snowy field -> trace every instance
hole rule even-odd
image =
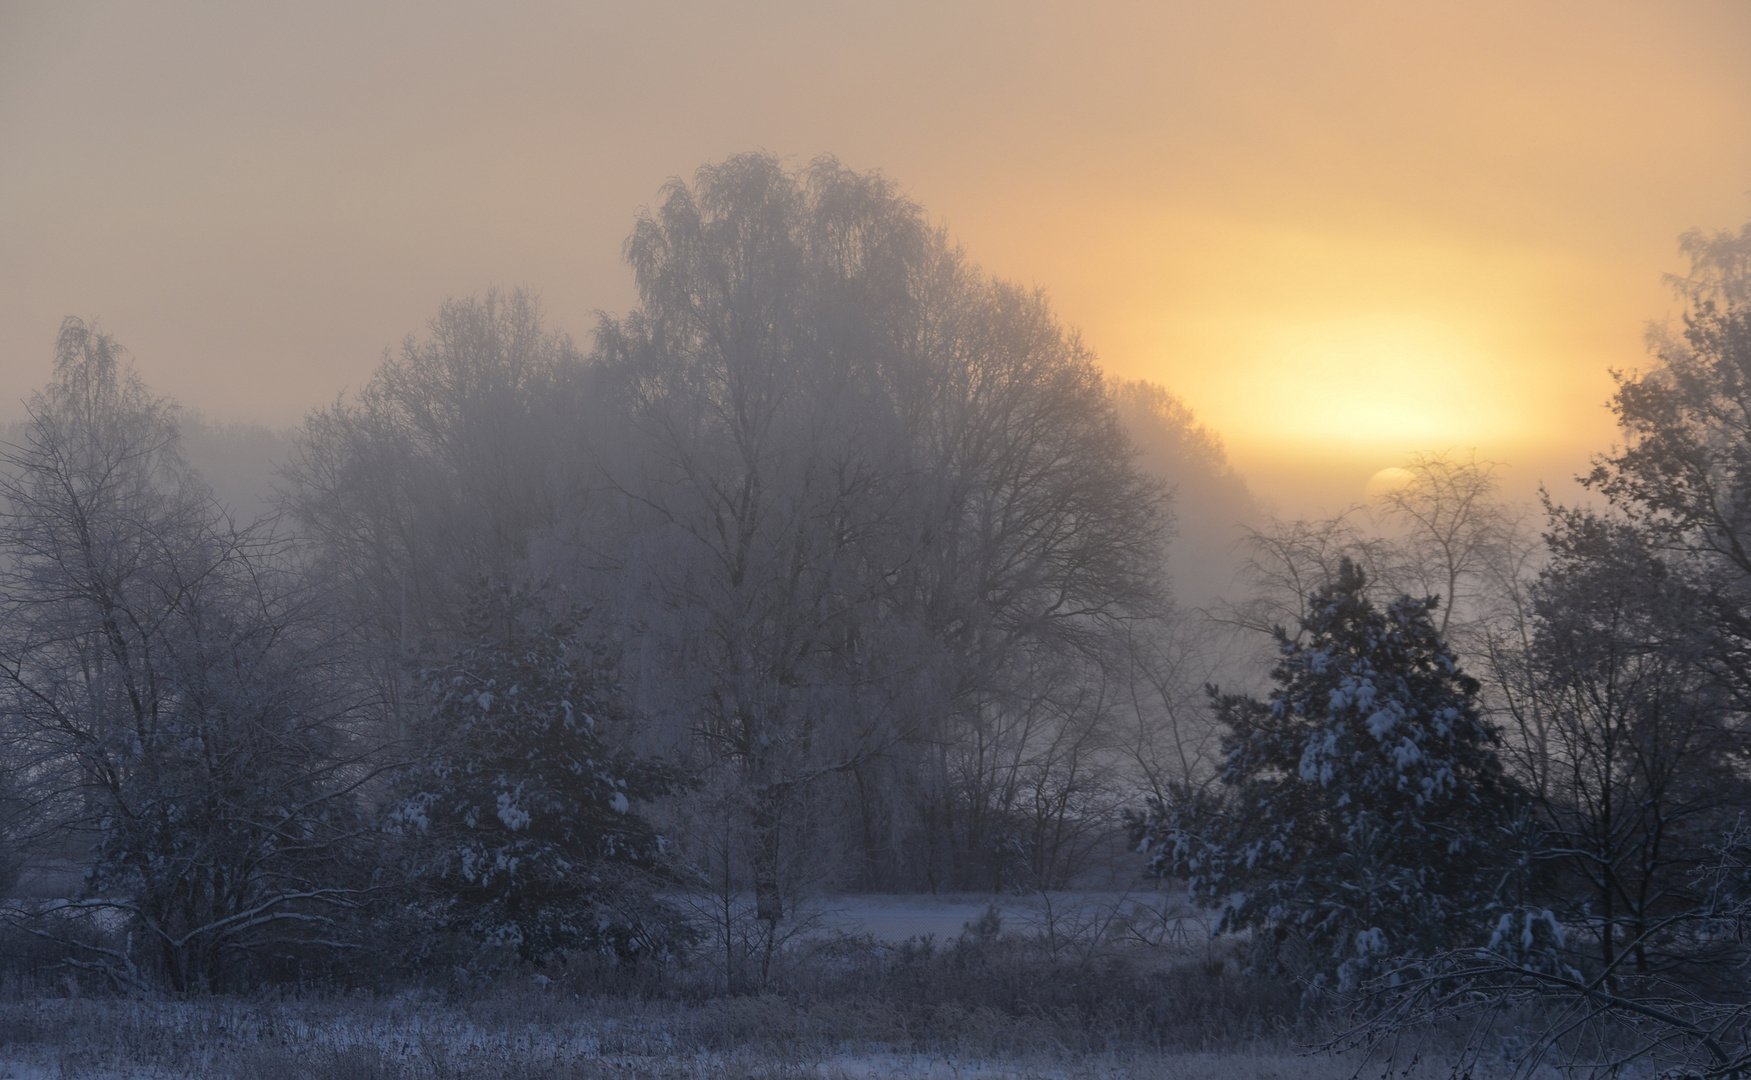
[[[1162,999],[1177,1046],[1145,1046],[1135,1036],[1086,1044],[1117,1048],[1088,1053],[1075,1048],[1083,1030],[1050,1009],[1035,1015],[967,1000],[921,1001],[870,995],[719,997],[687,1002],[578,997],[539,973],[462,1000],[431,993],[390,997],[158,1001],[64,998],[0,1004],[0,1080],[184,1080],[568,1080],[572,1078],[818,1078],[822,1080],[1032,1078],[1336,1079],[1353,1075],[1359,1063],[1303,1053],[1296,1036],[1266,1033],[1225,1041],[1196,1028],[1227,1009],[1212,993],[1243,1010],[1250,992],[1231,965],[1220,974],[1194,976],[1189,999]],[[1154,958],[1168,968],[1211,949],[1206,918],[1159,894],[1114,892],[1012,896],[850,896],[821,901],[804,912],[791,948],[806,957],[810,942],[934,943],[936,963],[949,964],[955,941],[993,937],[993,908],[1005,940],[1031,943],[1019,980],[1050,978],[1054,960],[1081,972],[1092,948]],[[1186,1014],[1181,1031],[1178,1009],[1204,1007],[1204,1022]],[[1017,979],[1014,965],[992,977]]]
[[[1004,932],[1041,933],[1056,929],[1062,933],[1088,933],[1114,929],[1116,921],[1149,930],[1153,937],[1200,944],[1209,937],[1209,915],[1189,909],[1179,898],[1140,891],[1059,893],[1020,895],[855,895],[819,901],[806,912],[817,932],[868,936],[880,942],[897,943],[926,936],[942,943],[955,938],[995,909]]]
[[[171,1003],[62,1001],[0,1007],[0,1022],[8,1036],[0,1053],[0,1080],[294,1080],[564,1080],[605,1077],[639,1080],[666,1078],[819,1078],[823,1080],[994,1080],[1007,1077],[1064,1080],[1103,1078],[1229,1080],[1307,1077],[1311,1080],[1335,1080],[1352,1074],[1355,1065],[1330,1057],[1299,1054],[1291,1047],[1218,1053],[1104,1055],[1079,1058],[896,1052],[874,1048],[817,1046],[757,1046],[704,1049],[683,1045],[702,1035],[689,1017],[631,1010],[620,1015],[585,1004],[569,1008],[550,1001],[507,998],[463,1007],[408,1002],[247,1004],[210,1001]]]

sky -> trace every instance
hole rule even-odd
[[[1610,370],[1645,366],[1644,327],[1678,310],[1660,274],[1681,270],[1676,235],[1751,220],[1751,5],[1739,0],[1431,4],[1246,0],[1139,3],[780,2],[143,4],[0,1],[0,414],[47,377],[62,317],[95,318],[129,350],[151,386],[212,417],[287,425],[366,379],[386,348],[421,328],[443,300],[510,285],[538,290],[553,323],[586,340],[597,311],[624,312],[635,300],[620,244],[665,180],[740,151],[765,149],[802,164],[823,153],[891,176],[989,272],[1039,287],[1114,375],[1165,384],[1222,436],[1237,469],[1281,513],[1323,513],[1360,498],[1369,477],[1419,451],[1458,450],[1503,463],[1510,495],[1562,484],[1612,441]]]

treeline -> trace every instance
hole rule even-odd
[[[709,945],[731,985],[758,985],[802,898],[825,889],[983,891],[1066,887],[1125,851],[1119,813],[1164,766],[1172,724],[1208,668],[1169,599],[1172,486],[1240,520],[1251,504],[1215,442],[1165,390],[1109,382],[1039,293],[987,277],[886,180],[821,161],[799,171],[749,154],[668,185],[625,245],[641,302],[626,318],[602,318],[587,350],[545,324],[535,298],[521,292],[450,302],[358,392],[310,415],[278,477],[277,515],[240,520],[189,464],[174,405],[150,394],[109,337],[75,318],[62,327],[54,375],[4,454],[0,634],[7,846],[27,893],[7,909],[24,933],[118,984],[196,990],[337,970],[363,949],[451,964],[459,940],[536,960],[580,951],[657,958]],[[1212,511],[1189,529],[1208,566],[1223,561]],[[55,888],[45,866],[80,876]]]
[[[110,984],[186,991],[589,956],[636,968],[686,956],[732,990],[765,986],[806,899],[825,891],[1049,891],[1153,870],[1252,936],[1253,968],[1347,994],[1407,986],[1473,1007],[1516,987],[1560,988],[1599,1013],[1681,987],[1695,1002],[1739,1001],[1751,649],[1751,232],[1685,238],[1684,325],[1654,335],[1651,369],[1621,376],[1614,404],[1625,438],[1583,478],[1591,503],[1516,510],[1498,499],[1494,464],[1454,452],[1418,455],[1375,504],[1326,521],[1263,521],[1211,436],[1167,390],[1108,380],[1038,292],[989,278],[881,176],[748,154],[668,185],[626,242],[640,305],[575,344],[522,291],[448,303],[357,392],[311,414],[277,476],[273,515],[240,519],[197,472],[174,405],[151,395],[108,336],[72,318],[0,470],[0,707],[11,940]],[[1234,525],[1245,526],[1239,586],[1223,594]]]

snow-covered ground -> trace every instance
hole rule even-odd
[[[0,1080],[377,1080],[573,1080],[611,1076],[625,1080],[759,1078],[838,1080],[995,1080],[999,1078],[1091,1080],[1095,1078],[1228,1080],[1302,1077],[1335,1080],[1352,1074],[1354,1065],[1333,1058],[1298,1054],[1293,1047],[1238,1048],[1232,1053],[1138,1053],[1126,1055],[989,1057],[814,1045],[700,1050],[687,1044],[700,1034],[677,1035],[695,1017],[671,1010],[569,1003],[550,994],[458,1005],[414,1000],[280,1002],[64,1000],[0,1006]]]
[[[822,932],[869,936],[879,941],[897,943],[913,938],[932,937],[943,942],[960,934],[966,926],[979,920],[991,906],[996,906],[1007,923],[1020,910],[1020,898],[964,895],[930,896],[898,895],[858,895],[832,898],[814,902],[805,909],[807,918]]]
[[[914,938],[932,937],[941,944],[962,935],[995,909],[1004,933],[1042,934],[1055,933],[1063,937],[1101,936],[1110,941],[1129,935],[1153,945],[1201,946],[1208,941],[1213,921],[1210,914],[1189,908],[1180,897],[1153,892],[1111,892],[1042,893],[1019,895],[950,894],[946,895],[850,895],[815,901],[803,910],[811,932],[866,936],[881,942],[898,943]]]
[[[1202,1080],[1348,1076],[1354,1065],[1301,1055],[1280,1039],[1234,1047],[1233,1053],[1147,1052],[1075,1057],[1027,1020],[962,1009],[960,1022],[924,1012],[923,1029],[850,1011],[773,997],[722,999],[695,1004],[577,999],[539,974],[531,985],[455,1002],[432,997],[288,1000],[191,999],[183,1000],[56,999],[0,1004],[0,1080],[183,1080],[303,1080],[578,1080],[585,1077],[658,1078],[778,1077],[835,1080],[1031,1077],[1071,1080],[1112,1077]],[[891,945],[924,938],[943,946],[964,935],[991,935],[994,912],[1004,935],[1035,936],[1073,950],[1131,943],[1170,964],[1176,951],[1209,948],[1208,918],[1169,896],[1140,892],[917,896],[861,895],[821,899],[800,912],[801,939],[867,939]],[[914,1052],[919,1046],[948,1047],[939,1053]],[[973,1040],[958,1042],[959,1022]]]
[[[538,1073],[475,1073],[382,1071],[374,1065],[343,1072],[299,1071],[282,1074],[312,1080],[346,1080],[385,1077],[524,1076],[570,1080],[598,1077],[625,1080],[909,1080],[1221,1080],[1353,1080],[1354,1068],[1340,1061],[1295,1055],[1246,1053],[1166,1055],[1145,1061],[1091,1062],[1072,1067],[1043,1067],[1010,1061],[968,1061],[952,1058],[899,1055],[838,1056],[809,1064],[721,1055],[711,1059],[577,1060]],[[65,1059],[58,1056],[21,1060],[0,1060],[0,1080],[249,1080],[242,1073],[168,1070],[162,1067],[138,1068],[80,1064],[70,1068]]]

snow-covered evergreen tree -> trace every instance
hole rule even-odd
[[[420,762],[402,773],[390,827],[410,840],[409,872],[443,925],[488,943],[515,947],[525,959],[540,960],[561,950],[594,949],[628,955],[663,950],[673,941],[679,920],[649,892],[648,881],[664,843],[634,805],[668,790],[675,778],[664,767],[613,753],[597,726],[613,707],[614,688],[597,665],[573,663],[578,631],[574,620],[552,617],[530,595],[495,586],[475,596],[466,617],[466,643],[447,662],[420,672],[432,706],[415,735],[426,748]]]
[[[1310,945],[1316,981],[1349,989],[1389,957],[1426,955],[1489,931],[1495,920],[1501,842],[1512,811],[1512,793],[1494,749],[1498,736],[1475,709],[1478,683],[1460,670],[1430,621],[1437,600],[1402,598],[1382,612],[1367,599],[1364,573],[1346,559],[1334,580],[1313,594],[1299,640],[1277,629],[1281,654],[1268,703],[1243,695],[1217,695],[1213,705],[1228,730],[1220,788],[1155,800],[1132,823],[1157,875],[1184,879],[1194,900],[1222,910],[1220,931],[1252,930],[1279,941],[1293,934]]]

